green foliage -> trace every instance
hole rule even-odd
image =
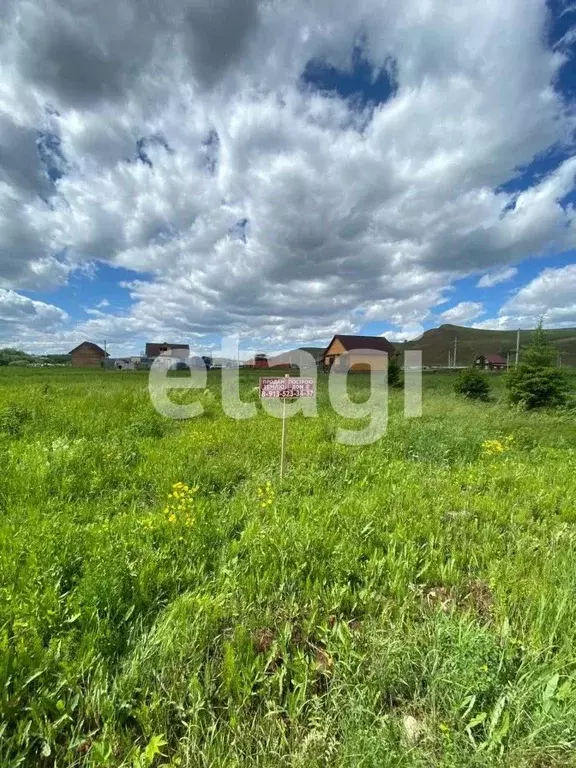
[[[29,361],[25,359],[14,359],[16,360],[11,360],[8,364],[9,366],[26,367],[30,365]]]
[[[558,407],[563,405],[567,402],[568,386],[567,377],[561,369],[554,367],[537,368],[522,362],[518,367],[511,370],[507,377],[508,396],[511,403],[520,405],[528,410],[543,407]]]
[[[0,350],[0,366],[25,367],[29,365],[40,366],[65,365],[71,361],[70,355],[54,354],[39,356],[31,355],[19,350],[12,348],[4,348]]]
[[[403,386],[403,379],[402,368],[399,361],[398,356],[391,356],[388,361],[388,383],[389,387],[400,388]]]
[[[552,367],[555,361],[556,353],[554,349],[547,340],[543,325],[543,321],[540,320],[536,329],[532,332],[530,345],[522,352],[522,361],[525,365],[535,369],[540,369]]]
[[[470,399],[488,401],[490,394],[490,385],[486,375],[473,368],[461,371],[458,375],[454,384],[454,389],[456,393],[464,396]]]
[[[532,335],[531,345],[523,352],[522,361],[519,365],[508,372],[506,382],[510,402],[523,407],[529,410],[544,407],[558,407],[564,405],[567,401],[569,386],[568,380],[564,371],[554,365],[556,353],[547,340],[543,329],[542,320]]]
[[[223,415],[218,398],[218,375],[208,373],[208,388],[185,394],[209,406],[209,416],[179,423],[159,418],[148,401],[146,372],[126,376],[115,372],[5,367],[0,375],[0,765],[140,768],[230,766],[240,768],[421,767],[530,768],[571,764],[576,736],[576,686],[573,674],[576,639],[576,531],[576,425],[568,411],[525,413],[496,401],[485,409],[454,395],[452,375],[424,375],[423,418],[405,420],[403,392],[390,390],[388,435],[373,445],[347,447],[334,442],[336,429],[355,425],[328,408],[326,376],[319,376],[318,419],[289,419],[287,475],[278,480],[280,422],[266,413],[240,423]],[[241,395],[246,402],[253,396],[260,372],[242,372]],[[365,376],[350,377],[351,396],[361,402],[368,386]],[[403,722],[410,715],[422,729],[418,740],[409,739]]]
[[[18,404],[9,404],[0,410],[0,434],[4,433],[12,437],[19,437],[22,433],[25,425],[32,417],[31,411],[27,408]]]
[[[12,348],[0,349],[0,366],[12,364],[20,364],[29,362],[33,359],[32,356],[28,355],[23,351]]]

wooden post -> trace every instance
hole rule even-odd
[[[280,450],[280,481],[284,476],[284,465],[286,462],[286,399],[284,396],[282,399],[282,444]],[[285,380],[290,378],[290,374],[288,373],[284,376]]]

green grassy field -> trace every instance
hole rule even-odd
[[[221,414],[217,376],[195,395],[206,406],[204,416],[181,423],[158,417],[149,402],[145,373],[0,368],[0,766],[65,766],[407,766],[576,766],[576,428],[574,413],[522,413],[503,404],[501,378],[494,374],[495,401],[477,405],[454,396],[450,374],[425,376],[424,417],[405,421],[400,390],[392,392],[388,434],[373,446],[348,447],[334,441],[341,419],[329,410],[325,380],[320,383],[320,418],[289,421],[289,472],[281,483],[278,478],[280,422],[264,414],[249,421],[234,421]],[[255,375],[243,373],[244,397],[257,400]],[[359,375],[350,384],[360,399],[367,381]]]

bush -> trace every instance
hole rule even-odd
[[[490,386],[486,376],[474,369],[468,369],[459,373],[454,386],[455,392],[472,399],[487,401],[490,395]]]
[[[559,407],[565,405],[567,401],[569,387],[565,372],[552,364],[556,353],[546,340],[541,321],[533,334],[530,347],[524,353],[522,363],[507,374],[506,383],[509,401],[513,404],[522,406],[527,409],[533,409],[543,407]]]

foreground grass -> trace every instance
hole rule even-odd
[[[328,409],[323,381],[320,418],[290,420],[289,474],[278,481],[279,421],[265,415],[240,423],[224,417],[219,407],[217,377],[202,394],[205,415],[188,422],[165,421],[150,407],[146,375],[131,373],[0,369],[0,764],[46,766],[532,766],[576,766],[576,570],[576,429],[573,412],[522,414],[499,401],[500,378],[494,375],[498,397],[488,405],[457,400],[445,375],[426,377],[423,419],[404,420],[401,393],[392,393],[389,432],[380,442],[364,447],[341,446],[333,438],[342,420]],[[488,454],[481,444],[496,439],[509,446],[502,453]],[[244,375],[244,398],[255,399],[256,377]],[[360,396],[366,381],[358,376],[350,385]],[[178,481],[186,487],[169,497]]]

